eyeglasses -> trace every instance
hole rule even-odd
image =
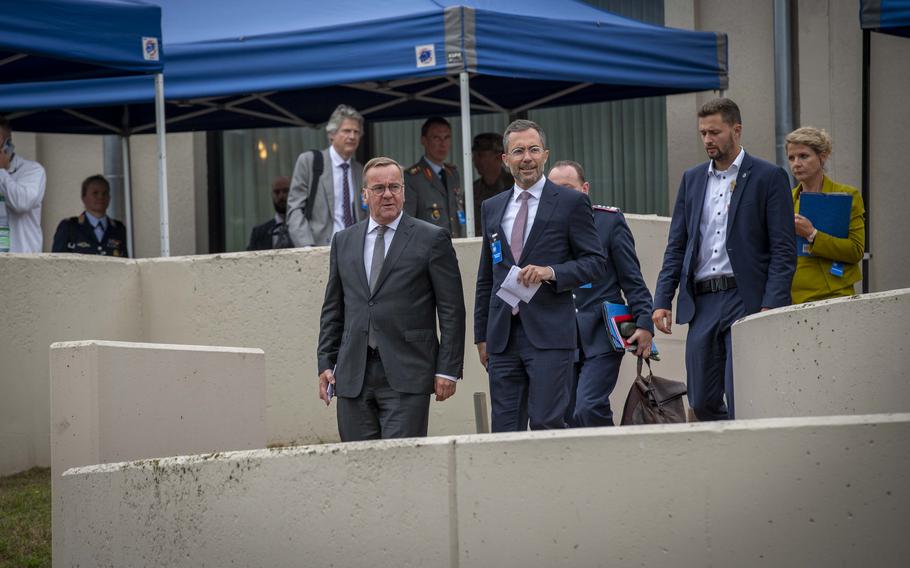
[[[526,152],[535,158],[539,157],[543,154],[544,150],[541,146],[532,146],[526,149],[522,147],[518,147],[513,149],[509,152],[510,156],[514,158],[519,158],[523,157]]]
[[[379,196],[383,195],[387,190],[394,195],[400,194],[404,186],[396,183],[386,185],[377,185],[366,188],[374,194],[374,195]]]

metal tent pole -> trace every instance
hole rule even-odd
[[[470,113],[470,101],[469,76],[467,72],[461,72],[459,76],[460,80],[460,96],[463,164],[463,185],[465,196],[466,234],[469,238],[475,236],[473,178],[473,168],[471,148],[472,143]]]
[[[129,258],[135,258],[135,251],[132,206],[131,164],[130,157],[130,150],[129,137],[125,135],[120,135],[122,152],[123,185],[124,205],[124,214],[127,239],[127,250]]]
[[[155,94],[156,128],[158,143],[158,181],[160,216],[160,235],[161,257],[170,257],[169,238],[169,223],[166,166],[166,155],[164,97],[163,74],[156,74],[155,79]]]

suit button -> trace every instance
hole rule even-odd
[[[576,294],[573,293],[572,297],[574,298],[572,299],[576,299]]]
[[[576,313],[580,312],[579,311],[579,309],[577,308],[575,308]]]
[[[367,304],[370,306],[374,306],[375,302],[373,301],[371,301]]]

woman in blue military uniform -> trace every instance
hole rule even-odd
[[[126,228],[122,223],[108,217],[106,212],[110,202],[110,185],[103,175],[92,175],[82,182],[81,195],[85,210],[81,215],[64,219],[58,226],[53,241],[52,252],[66,252],[107,256],[128,257]]]

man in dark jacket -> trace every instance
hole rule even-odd
[[[255,226],[252,230],[247,251],[287,248],[293,247],[288,235],[286,220],[287,203],[290,184],[290,178],[286,176],[281,176],[274,179],[272,183],[271,195],[275,212],[275,216],[262,224]]]

